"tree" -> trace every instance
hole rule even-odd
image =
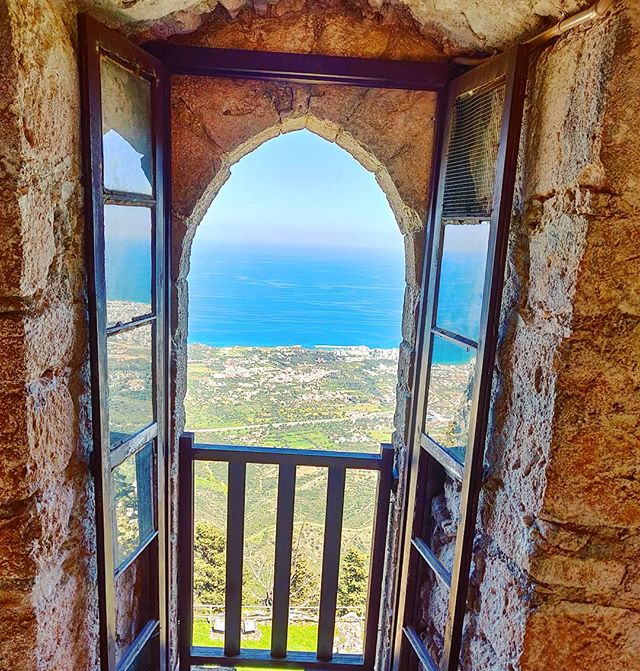
[[[246,545],[244,557],[245,567],[243,578],[243,603],[248,604],[258,604],[271,607],[273,599],[273,587],[274,567],[273,544],[268,543],[261,545],[256,544]]]
[[[308,558],[299,552],[296,547],[292,555],[291,577],[290,588],[290,602],[292,606],[308,606],[310,602],[317,598],[318,592],[318,581],[317,576],[311,569]]]
[[[342,562],[342,567],[338,589],[338,604],[347,607],[364,607],[366,604],[368,584],[368,566],[367,555],[363,552],[354,547],[350,547],[345,556]]]
[[[218,605],[224,603],[225,589],[225,538],[223,533],[209,522],[198,522],[195,526],[194,549],[194,591],[197,598],[201,603]]]
[[[114,470],[113,475],[114,499],[115,503],[116,525],[117,562],[119,563],[128,557],[137,547],[140,541],[138,501],[136,486],[136,472],[134,459],[128,459],[118,468]]]
[[[317,600],[319,592],[319,577],[317,572],[312,569],[308,556],[302,552],[306,547],[303,539],[304,537],[305,523],[303,522],[299,531],[297,540],[292,550],[291,572],[290,583],[290,605],[304,607]]]

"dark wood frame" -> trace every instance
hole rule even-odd
[[[170,76],[176,74],[417,90],[447,91],[447,104],[440,94],[434,166],[440,165],[440,175],[433,174],[429,223],[429,242],[424,265],[424,277],[432,274],[435,259],[431,251],[439,215],[445,161],[440,160],[444,137],[448,132],[447,111],[457,93],[501,74],[509,81],[501,145],[499,198],[501,205],[492,242],[491,290],[483,310],[484,341],[478,343],[482,374],[478,376],[473,449],[467,453],[467,467],[422,433],[420,419],[425,403],[432,336],[420,338],[415,378],[410,451],[402,513],[404,533],[400,549],[401,565],[396,590],[394,669],[404,671],[419,660],[430,671],[437,670],[417,633],[408,624],[415,609],[415,596],[421,572],[429,568],[443,584],[451,587],[452,618],[446,630],[445,670],[457,669],[479,492],[481,487],[483,446],[486,434],[508,228],[524,89],[526,53],[521,49],[495,59],[449,84],[460,69],[448,63],[428,63],[215,49],[158,43],[144,45],[148,52],[156,55],[163,63],[149,59],[156,71],[157,89],[163,93],[154,105],[155,135],[159,150],[156,162],[156,185],[165,185],[155,203],[158,220],[162,217],[166,246],[157,265],[170,273],[170,224],[162,209],[170,213],[170,162],[162,163],[163,147],[170,147]],[[180,440],[179,509],[192,508],[193,491],[192,472],[194,460],[205,458],[223,459],[233,464],[234,480],[242,483],[246,462],[279,463],[284,477],[278,500],[277,554],[281,561],[276,579],[284,589],[291,569],[284,554],[289,538],[294,491],[291,480],[291,455],[250,448],[215,448],[215,458],[210,449],[195,448],[186,436]],[[463,482],[464,523],[456,548],[455,567],[451,573],[441,566],[427,545],[413,534],[413,520],[421,517],[431,492],[446,472]],[[97,306],[105,288],[98,282],[91,286],[90,305],[96,480],[99,546],[111,550],[113,541],[105,515],[105,499],[109,494],[100,446],[105,443],[104,389],[99,380],[104,367],[97,333],[106,326]],[[194,524],[192,519],[179,529],[179,642],[181,663],[238,662],[236,640],[222,651],[191,649],[193,538],[184,529]],[[381,588],[381,583],[369,597],[369,607],[376,611],[376,619],[368,612],[368,641],[363,664],[340,656],[328,660],[326,631],[319,656],[286,655],[286,619],[280,614],[274,621],[275,643],[267,657],[270,665],[334,668],[372,669],[375,656],[375,635]],[[95,108],[96,54],[84,48],[82,65],[83,101],[83,130],[85,138],[95,138],[101,110]],[[101,149],[91,140],[85,151],[86,209],[97,223],[102,221]],[[79,19],[83,44],[111,44],[125,59],[140,59],[139,48],[87,17]],[[109,660],[103,668],[112,670],[113,624],[108,615],[114,601],[108,587],[109,561],[99,561],[101,620],[103,624],[102,658]],[[167,598],[164,574],[171,550],[164,541],[165,525],[163,506],[158,506],[159,571],[162,584],[160,603],[163,660],[165,664]],[[421,334],[429,315],[432,334],[434,281],[423,282],[423,292],[430,291],[428,300],[423,296],[419,320]],[[164,361],[161,379],[167,392],[172,386],[167,371],[169,337],[164,339],[156,354]],[[170,291],[156,302],[157,319],[169,327]],[[259,665],[267,661],[263,653],[241,654],[242,664]],[[164,487],[166,459],[158,453],[158,487]],[[381,547],[387,532],[378,518],[374,547]],[[96,274],[96,259],[89,255],[89,282]],[[334,473],[331,484],[336,491],[342,488],[341,476]],[[91,251],[101,244],[89,230],[88,239]],[[170,422],[165,411],[159,419],[165,434]],[[378,553],[373,571],[382,575],[382,559]],[[133,202],[126,194],[111,194],[119,202]],[[297,450],[295,457],[318,462],[319,453],[301,457]],[[330,594],[324,601],[325,613],[333,610]],[[121,462],[136,446],[115,455]],[[173,393],[163,399],[164,410],[172,404]],[[238,484],[234,495],[239,503],[243,490]],[[156,278],[163,290],[168,276]],[[238,600],[231,595],[229,605],[235,609]],[[368,467],[358,454],[358,468]],[[336,566],[326,566],[327,572],[333,574]]]
[[[451,79],[463,70],[452,63],[397,61],[316,55],[218,49],[185,46],[171,43],[145,43],[144,48],[161,60],[170,75],[174,74],[322,84],[345,85],[362,87],[433,91],[441,94]],[[179,540],[178,558],[179,566],[179,652],[181,660],[189,658],[194,663],[204,663],[212,659],[195,657],[190,654],[191,612],[187,613],[183,600],[187,592],[183,583],[188,577],[183,569],[186,564],[192,572],[193,551]],[[314,655],[301,658],[294,656],[283,657],[286,646],[286,633],[282,618],[275,616],[273,630],[281,634],[266,661],[262,653],[255,654],[253,660],[243,652],[243,663],[261,665],[267,661],[272,665],[312,666],[318,661]],[[180,464],[178,508],[183,511],[184,501],[192,501],[191,486],[183,480],[184,470]],[[383,583],[377,586],[374,580],[367,607],[379,611]],[[376,637],[369,633],[365,656],[368,667],[373,667],[376,651]],[[230,447],[225,457],[230,463],[235,460],[246,461],[241,454],[246,448],[240,447],[235,451]],[[336,658],[331,662],[323,662],[322,668],[337,668],[349,663],[349,659]],[[386,528],[376,527],[375,543],[381,544],[386,538]],[[170,117],[171,76],[167,78],[168,118]],[[257,447],[253,452],[254,462],[266,457],[259,455]],[[181,439],[178,460],[182,462],[183,444]],[[285,572],[277,577],[284,587],[285,577]],[[317,456],[311,454],[308,463],[316,463]],[[186,535],[180,526],[179,539]],[[170,183],[170,173],[167,177],[167,193]],[[226,656],[227,664],[235,660]],[[187,635],[184,623],[189,623]],[[284,522],[282,535],[286,537]]]
[[[88,263],[89,339],[90,345],[93,445],[92,463],[96,498],[97,561],[101,634],[100,641],[101,666],[106,671],[124,671],[134,665],[138,655],[149,641],[157,637],[159,642],[160,671],[167,668],[166,533],[165,497],[167,414],[165,399],[168,345],[166,337],[167,315],[166,269],[168,229],[166,216],[165,175],[166,77],[163,65],[156,59],[115,32],[108,29],[87,15],[80,15],[78,19],[82,105],[83,161],[85,192],[86,244]],[[153,156],[153,194],[149,196],[109,191],[103,185],[102,126],[100,57],[102,53],[149,82],[151,91]],[[107,328],[104,259],[104,206],[109,204],[136,206],[149,208],[152,225],[152,314],[143,316],[126,325]],[[108,413],[107,337],[147,324],[152,324],[152,377],[154,422],[113,448],[110,442]],[[155,531],[142,540],[135,552],[116,568],[114,560],[114,516],[111,481],[113,470],[127,458],[136,455],[150,442],[153,449],[155,470],[155,490],[153,499]],[[116,666],[114,580],[145,552],[150,552],[151,573],[156,576],[158,591],[158,618],[147,623]]]
[[[388,60],[279,52],[268,52],[188,46],[164,42],[145,43],[144,48],[161,60],[170,73],[202,76],[265,80],[273,80],[312,84],[330,84],[377,88],[442,91],[450,80],[462,71],[460,67],[448,62],[393,61]]]
[[[294,449],[239,447],[194,444],[194,433],[185,433],[180,437],[179,464],[180,491],[179,508],[179,572],[180,668],[185,671],[197,664],[258,666],[267,665],[277,668],[300,667],[311,669],[337,669],[346,667],[353,671],[373,671],[375,660],[391,489],[393,482],[394,449],[390,444],[382,444],[380,454],[365,454]],[[194,467],[197,461],[228,462],[227,547],[225,605],[226,619],[224,649],[192,645],[194,540]],[[242,560],[244,529],[245,466],[257,463],[279,465],[277,508],[273,616],[271,650],[245,650],[240,647],[241,634]],[[294,502],[295,498],[295,475],[297,466],[316,466],[328,469],[328,478],[317,654],[287,651],[287,638]],[[332,654],[333,646],[346,469],[359,469],[379,471],[369,576],[369,593],[365,629],[364,655]]]
[[[429,224],[428,248],[424,258],[423,287],[419,321],[418,363],[414,379],[414,397],[405,496],[402,507],[404,531],[401,541],[401,564],[397,588],[394,630],[393,671],[415,669],[420,664],[430,671],[458,671],[479,495],[482,486],[484,447],[486,439],[504,274],[526,80],[528,54],[525,47],[517,47],[508,53],[497,57],[452,81],[442,102],[439,118],[440,136],[436,147],[437,187],[432,190]],[[500,79],[506,84],[494,192],[494,199],[484,293],[474,390],[474,406],[469,429],[470,439],[464,464],[423,433],[422,427],[426,408],[433,335],[449,336],[436,326],[436,298],[438,287],[442,230],[442,204],[447,158],[445,149],[451,130],[453,106],[460,95]],[[462,483],[462,527],[458,530],[453,569],[450,573],[436,557],[422,537],[425,514],[429,509],[432,496],[440,490],[446,473]],[[440,666],[435,663],[415,627],[421,606],[420,586],[427,571],[432,571],[436,579],[449,590],[449,615],[445,635],[443,660]]]

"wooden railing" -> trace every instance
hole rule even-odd
[[[195,444],[193,433],[185,433],[180,437],[179,516],[179,602],[181,671],[189,671],[193,665],[284,667],[338,669],[346,667],[351,671],[372,671],[376,653],[390,495],[393,479],[393,448],[384,443],[379,454],[368,454],[290,449]],[[194,466],[197,461],[227,462],[228,469],[224,648],[193,646],[194,503]],[[279,470],[277,500],[272,632],[270,650],[247,649],[241,646],[241,625],[245,494],[246,464],[276,464]],[[346,473],[349,468],[379,471],[373,533],[363,654],[333,654],[334,643]],[[299,465],[327,468],[328,472],[317,646],[316,652],[288,650],[288,639],[296,470]]]

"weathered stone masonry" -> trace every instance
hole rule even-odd
[[[640,108],[640,87],[636,73],[639,50],[640,9],[630,5],[587,31],[576,31],[536,56],[531,65],[519,180],[506,285],[492,434],[488,447],[488,477],[481,509],[482,532],[479,537],[465,669],[640,669],[640,579],[637,566],[640,547],[640,319],[640,184],[637,177],[640,145],[631,120]]]
[[[7,671],[18,669],[47,669],[59,671],[97,668],[94,514],[88,464],[90,445],[87,417],[84,262],[82,239],[77,63],[75,49],[61,19],[48,3],[35,0],[0,2],[0,670]]]
[[[640,102],[640,7],[632,0],[621,0],[615,13],[600,24],[574,32],[541,51],[532,62],[505,292],[486,479],[466,636],[464,668],[468,671],[640,669],[640,486],[640,253],[640,142],[637,131]],[[74,2],[35,0],[0,0],[0,671],[98,669],[93,493],[88,464],[90,452],[78,83]],[[189,171],[176,170],[173,222],[176,235],[176,343],[183,346],[189,235],[237,159],[273,135],[303,126],[343,146],[379,177],[407,240],[407,302],[396,427],[405,427],[421,249],[419,242],[427,192],[434,101],[429,95],[181,78],[174,89],[174,152],[190,152]],[[409,8],[285,0],[254,10],[230,3],[235,19],[214,3],[134,1],[126,11],[104,0],[81,4],[117,26],[129,16],[146,22],[124,30],[162,38],[182,31],[181,41],[216,46],[432,60],[464,50],[500,48],[537,28],[548,14],[574,11],[587,2],[536,3],[537,17],[527,2],[473,4],[411,0]],[[455,492],[451,489],[447,514],[455,518]],[[178,347],[175,362],[180,367],[185,352]]]

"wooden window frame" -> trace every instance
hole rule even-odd
[[[155,229],[164,233],[163,241],[156,240],[156,285],[162,294],[154,296],[157,326],[163,324],[162,334],[156,337],[155,363],[157,392],[162,400],[157,416],[157,472],[158,492],[157,521],[159,593],[159,627],[148,630],[146,641],[158,631],[161,638],[161,670],[167,663],[167,598],[165,570],[166,536],[164,502],[167,436],[172,395],[168,372],[169,350],[169,317],[170,229],[169,162],[162,159],[169,145],[170,75],[177,74],[434,91],[439,92],[436,148],[432,181],[428,242],[423,278],[432,277],[435,258],[431,252],[442,195],[443,173],[442,138],[448,136],[450,124],[446,112],[457,93],[500,73],[509,82],[505,103],[507,123],[503,122],[497,184],[500,208],[491,228],[497,230],[490,243],[493,262],[486,275],[491,277],[491,289],[483,309],[482,326],[486,335],[478,342],[479,375],[472,448],[467,452],[466,467],[434,449],[428,451],[422,447],[420,413],[424,410],[433,327],[433,299],[435,283],[423,281],[417,363],[413,388],[414,404],[402,515],[401,561],[397,580],[394,625],[394,670],[399,671],[415,667],[419,659],[430,670],[436,669],[419,637],[404,627],[415,608],[415,595],[419,582],[418,561],[434,570],[437,578],[451,584],[451,618],[446,632],[444,670],[451,671],[457,668],[465,606],[486,435],[499,312],[526,71],[526,51],[521,47],[453,80],[459,69],[448,63],[393,62],[367,59],[213,49],[166,44],[149,44],[144,47],[159,61],[86,15],[80,18],[82,64],[84,156],[87,219],[93,222],[87,232],[89,251],[89,297],[95,473],[98,526],[101,627],[101,650],[104,670],[114,671],[113,582],[113,537],[111,529],[110,490],[111,463],[105,460],[104,445],[109,446],[106,400],[106,333],[104,276],[99,273],[105,240],[100,238],[106,196],[115,203],[141,205],[141,201],[120,193],[105,194],[102,185],[101,111],[96,103],[100,96],[99,55],[100,47],[130,62],[147,63],[147,73],[154,77],[153,134],[155,141]],[[442,474],[443,468],[463,482],[464,521],[452,573],[443,570],[431,558],[427,546],[414,542],[413,521],[423,513],[428,489]],[[139,435],[140,446],[119,447],[114,453],[120,461],[142,445],[150,426]],[[429,460],[433,468],[418,470],[419,461]],[[428,339],[423,337],[426,320],[431,319]],[[129,655],[123,661],[117,671],[128,668]],[[181,556],[193,551],[185,547]]]
[[[146,43],[143,47],[162,61],[168,73],[167,94],[170,104],[172,75],[188,75],[218,78],[228,78],[388,89],[398,89],[436,92],[440,101],[450,81],[461,72],[461,68],[449,62],[388,61],[377,59],[237,50],[187,46],[164,42]],[[181,668],[190,668],[191,663],[224,662],[224,653],[217,658],[207,656],[200,658],[192,655],[191,636],[192,599],[190,589],[192,582],[193,556],[192,521],[180,525],[178,557],[179,613],[179,652]],[[374,603],[368,616],[367,644],[363,668],[370,669],[374,667],[377,641],[377,611],[381,608],[383,560],[378,552],[376,572],[380,571],[380,585],[374,575],[371,582],[375,587],[369,598]],[[339,668],[345,664],[337,660],[320,662],[311,653],[298,659],[276,658],[283,652],[282,640],[276,642],[272,656],[259,655],[252,659],[251,655],[242,658],[242,663],[281,666],[318,665],[322,668]],[[190,455],[189,442],[186,434],[180,438],[179,458],[180,462],[179,509],[184,510],[186,506],[193,505],[193,494],[190,483],[193,466]],[[377,524],[376,538],[386,533],[385,525]],[[185,520],[187,514],[178,516]]]
[[[166,516],[165,507],[167,437],[168,341],[167,265],[170,232],[165,214],[167,201],[165,152],[166,142],[166,72],[159,61],[115,32],[85,14],[78,16],[82,109],[83,169],[84,173],[91,379],[93,447],[92,460],[95,487],[101,667],[106,671],[126,671],[134,666],[145,646],[156,637],[159,641],[159,670],[164,671],[167,667]],[[102,120],[100,59],[103,54],[151,84],[151,131],[153,158],[153,187],[151,196],[108,190],[103,185]],[[123,325],[107,326],[106,308],[104,210],[105,205],[122,205],[148,208],[152,223],[152,263],[151,312]],[[152,324],[152,388],[153,422],[112,448],[109,431],[108,411],[107,338],[147,324]],[[136,550],[117,567],[114,558],[114,526],[115,514],[111,479],[114,469],[128,458],[138,454],[150,442],[153,448],[155,469],[152,493],[155,530],[140,542]],[[150,580],[157,580],[158,594],[157,619],[148,620],[116,665],[116,605],[114,589],[116,579],[146,551],[150,553]]]
[[[413,386],[414,396],[402,506],[400,565],[396,591],[393,645],[393,671],[405,671],[423,666],[429,671],[457,671],[461,647],[479,495],[482,487],[484,451],[487,433],[505,266],[527,73],[528,49],[520,46],[452,80],[440,102],[438,116],[439,137],[436,143],[427,246],[424,260],[417,363]],[[498,79],[504,79],[505,89],[499,147],[495,172],[494,197],[479,338],[477,345],[477,366],[469,431],[470,437],[464,464],[423,433],[431,363],[431,352],[434,335],[449,335],[436,326],[436,314],[443,231],[442,210],[447,159],[447,147],[451,133],[454,104],[462,93],[470,92]],[[461,520],[457,535],[453,566],[451,572],[440,562],[423,538],[424,515],[430,511],[431,501],[441,488],[445,473],[461,483]],[[435,663],[415,626],[423,605],[419,589],[428,571],[449,591],[449,610],[444,639],[443,656],[440,665]]]

